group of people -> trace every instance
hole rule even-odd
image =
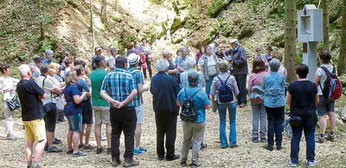
[[[318,136],[318,141],[323,143],[326,139],[335,140],[335,129],[334,100],[330,100],[324,96],[323,91],[325,82],[331,73],[335,73],[335,68],[331,63],[331,55],[326,51],[320,54],[321,66],[316,73],[315,83],[306,79],[309,69],[306,65],[300,64],[296,71],[299,79],[286,87],[286,69],[281,65],[282,57],[278,52],[272,52],[272,46],[267,48],[268,54],[262,54],[260,48],[256,49],[257,54],[254,56],[252,70],[247,83],[248,65],[248,60],[246,52],[237,39],[230,40],[231,47],[230,51],[216,42],[201,48],[200,52],[195,57],[191,56],[191,51],[186,46],[176,51],[176,60],[168,49],[162,51],[162,57],[156,64],[157,73],[152,77],[151,63],[152,59],[150,46],[144,38],[141,45],[139,41],[125,56],[118,55],[117,48],[111,48],[108,61],[102,54],[103,47],[96,47],[91,64],[92,69],[91,74],[86,62],[79,60],[73,61],[71,56],[67,52],[59,64],[54,62],[54,51],[46,50],[44,59],[38,57],[34,59],[34,63],[21,65],[18,69],[21,81],[10,77],[10,66],[6,64],[0,65],[0,90],[3,96],[3,100],[5,119],[5,129],[9,140],[17,138],[13,130],[13,118],[14,112],[8,108],[7,100],[16,98],[16,91],[20,102],[27,141],[25,151],[28,168],[40,168],[39,157],[45,149],[48,152],[62,152],[55,144],[63,143],[55,135],[56,121],[67,119],[69,128],[66,144],[67,153],[77,157],[87,155],[79,149],[94,149],[89,143],[93,123],[95,125],[96,151],[97,155],[103,152],[101,141],[102,124],[106,125],[107,147],[106,152],[112,156],[112,167],[121,164],[120,155],[120,136],[123,131],[125,139],[124,167],[138,166],[139,162],[132,157],[148,151],[140,145],[142,131],[141,126],[144,120],[143,93],[149,90],[152,95],[152,101],[157,133],[156,144],[157,159],[170,161],[181,158],[180,166],[187,166],[188,154],[191,148],[192,154],[190,166],[197,167],[202,165],[199,156],[200,150],[207,147],[204,137],[206,126],[206,109],[219,112],[219,123],[220,145],[222,149],[229,147],[234,148],[238,147],[236,125],[237,107],[242,108],[246,106],[248,94],[252,112],[252,139],[253,143],[266,142],[265,148],[272,152],[274,148],[274,136],[277,151],[282,149],[282,140],[283,124],[285,116],[285,104],[289,106],[291,118],[300,118],[299,124],[292,124],[293,137],[291,141],[291,166],[298,166],[299,143],[304,129],[307,145],[307,159],[309,166],[315,166],[315,128],[318,120],[320,130]],[[181,155],[175,153],[175,149],[178,115],[181,119],[183,128],[183,139]],[[226,132],[226,122],[227,110],[229,114],[230,129],[228,139]],[[330,133],[326,134],[327,115],[330,119]],[[146,82],[146,68],[149,72],[150,84]]]

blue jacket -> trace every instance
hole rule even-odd
[[[267,107],[273,108],[280,107],[284,106],[286,104],[285,91],[285,76],[276,72],[270,72],[269,74],[264,76],[263,79],[262,83],[262,87],[264,91],[264,105]]]

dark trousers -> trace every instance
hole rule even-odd
[[[284,119],[284,106],[282,107],[273,108],[265,107],[266,109],[268,124],[268,146],[273,147],[274,143],[274,133],[275,135],[275,139],[276,145],[277,147],[282,145],[282,136],[283,126],[282,126]]]
[[[166,158],[173,158],[175,151],[176,130],[177,124],[177,116],[176,114],[172,114],[169,112],[161,112],[161,111],[155,113],[156,124],[157,132],[157,154],[159,158],[164,158],[165,155],[164,140],[166,134],[166,139],[165,146],[167,151],[166,156]]]
[[[134,137],[137,119],[135,108],[131,107],[124,107],[120,109],[116,109],[115,107],[111,107],[110,112],[110,117],[112,129],[111,138],[111,144],[112,158],[119,158],[120,152],[119,148],[120,138],[121,132],[124,132],[125,146],[125,151],[124,155],[125,161],[130,161],[133,159],[134,141]]]
[[[147,63],[147,68],[145,69],[143,69],[144,78],[148,78],[147,77],[146,69],[148,69],[149,75],[151,79],[152,77],[152,73],[151,62],[147,62],[149,61],[145,62]]]
[[[303,115],[299,115],[302,119],[302,123],[303,123],[302,127],[294,127],[292,126],[293,137],[291,140],[291,152],[290,156],[291,158],[291,162],[296,163],[298,163],[299,157],[299,146],[302,135],[304,129],[304,133],[306,142],[306,159],[309,161],[314,161],[315,159],[315,129],[316,125],[317,117],[315,113],[311,114]]]
[[[243,103],[246,104],[246,97],[247,93],[246,86],[246,76],[248,75],[244,74],[242,75],[234,75],[234,76],[236,80],[239,91],[239,95],[237,97],[237,103],[238,105]]]

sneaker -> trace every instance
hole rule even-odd
[[[52,142],[53,144],[58,145],[56,144],[61,144],[63,142],[59,139],[55,138]]]
[[[9,140],[15,140],[19,138],[15,135],[13,134],[8,134],[6,139]]]
[[[103,148],[101,147],[102,148],[97,148],[96,150],[96,154],[101,154],[103,152]]]
[[[266,138],[261,138],[260,142],[262,143],[266,142]]]
[[[75,157],[86,156],[86,153],[84,153],[80,151],[73,153],[74,158]]]
[[[316,161],[308,161],[308,167],[315,167],[316,165]]]
[[[166,158],[167,161],[172,161],[180,158],[180,155],[178,154],[174,154],[173,157],[169,158]]]
[[[86,145],[85,144],[84,149],[89,150],[93,150],[94,148],[92,145],[88,144],[89,145]]]
[[[297,163],[291,162],[290,165],[290,167],[297,167]]]
[[[207,148],[207,144],[202,142],[201,145],[201,146],[200,150],[204,150],[203,149]]]
[[[128,162],[126,160],[123,165],[125,167],[131,167],[139,165],[139,162],[137,160],[133,160]]]
[[[234,145],[230,145],[230,148],[235,148],[239,146],[236,144]]]
[[[135,154],[133,155],[140,155],[144,153],[144,152],[139,149],[135,149],[133,153]]]
[[[139,150],[143,152],[147,152],[147,149],[141,148],[140,146]]]
[[[112,153],[112,152],[111,148],[107,148],[107,155],[111,155]]]
[[[273,146],[266,145],[268,146],[264,146],[263,148],[269,150],[269,151],[273,151],[274,150]]]
[[[186,161],[181,161],[180,164],[180,166],[184,167],[188,166],[187,165]]]
[[[200,164],[192,163],[188,165],[191,167],[200,167],[201,165]]]
[[[254,137],[252,138],[252,142],[257,143],[259,142],[258,138]]]
[[[327,134],[325,139],[333,142],[335,141],[335,133],[333,132],[331,132]]]
[[[319,143],[324,143],[325,142],[325,138],[324,134],[318,134],[317,141]]]
[[[55,146],[50,146],[52,147],[48,147],[47,150],[48,153],[53,153],[58,152],[56,153],[61,152],[62,152],[62,149],[60,149]]]
[[[282,150],[282,146],[281,145],[277,146],[276,150],[277,149],[278,150]]]

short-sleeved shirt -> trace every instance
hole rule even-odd
[[[320,77],[320,86],[318,86],[318,95],[323,95],[321,88],[321,87],[324,88],[324,84],[327,79],[327,75],[323,69],[321,68],[322,66],[327,68],[330,73],[332,73],[334,66],[331,64],[322,64],[321,67],[317,68],[315,75],[316,76]]]
[[[110,96],[114,99],[121,102],[125,100],[131,93],[136,87],[135,79],[134,81],[132,75],[124,69],[122,68],[116,68],[114,72],[107,74],[104,80],[102,85],[101,90],[103,90]],[[126,105],[129,107],[134,107],[133,101],[131,101]]]
[[[135,85],[136,88],[134,89],[138,89],[138,84],[144,84],[144,81],[142,72],[137,69],[134,67],[130,67],[128,70],[129,73],[131,73],[134,80],[136,84]],[[142,94],[138,93],[137,94],[136,96],[135,96],[133,100],[135,108],[136,107],[138,107],[143,104],[143,99]]]
[[[65,115],[68,116],[76,114],[81,114],[83,109],[81,103],[80,104],[76,104],[73,99],[73,96],[77,95],[81,96],[82,94],[79,90],[75,84],[71,84],[67,86],[64,92],[65,99],[66,101],[66,105],[64,111],[65,111]]]
[[[103,106],[108,107],[109,105],[109,104],[106,100],[101,97],[100,93],[102,85],[104,79],[107,74],[107,73],[104,68],[96,68],[91,74],[90,76],[92,89],[92,102],[93,106]]]
[[[42,75],[35,79],[35,81],[39,87],[43,89],[47,95],[47,97],[46,99],[42,99],[44,105],[50,103],[56,103],[55,98],[54,100],[53,90],[58,87],[56,86],[59,84],[55,84],[51,78],[50,76],[44,76]],[[43,86],[43,81],[44,83],[44,89]]]
[[[197,93],[193,98],[193,102],[194,106],[198,111],[198,117],[195,123],[201,123],[205,122],[205,107],[206,105],[210,105],[210,102],[208,97],[206,93],[202,90],[198,88],[195,88],[190,87],[182,89],[181,90],[178,95],[178,100],[182,105],[185,103],[186,99],[186,94],[188,95],[188,98],[192,98],[190,97],[197,92]],[[186,93],[185,92],[186,89]]]
[[[90,90],[89,86],[87,82],[81,78],[78,78],[78,79],[75,84],[80,92],[90,92]],[[85,98],[84,100],[89,100],[89,98]]]
[[[30,121],[38,119],[42,119],[44,114],[43,110],[43,106],[42,102],[39,97],[44,95],[46,93],[32,80],[22,80],[17,84],[17,88],[16,91],[17,91],[20,102],[22,109],[22,120],[25,121]]]
[[[315,98],[315,97],[317,93],[317,89],[316,85],[313,82],[306,80],[302,81],[296,81],[292,83],[288,86],[288,92],[292,95],[291,108],[290,106],[291,110],[296,111],[293,109],[302,109],[307,108],[312,109],[316,109]]]
[[[8,76],[4,77],[5,76],[0,76],[0,94],[2,94],[2,100],[7,100],[11,99],[15,96],[15,92],[16,86],[19,81],[19,80]],[[7,90],[12,90],[14,91],[4,93],[4,91],[6,91]]]

